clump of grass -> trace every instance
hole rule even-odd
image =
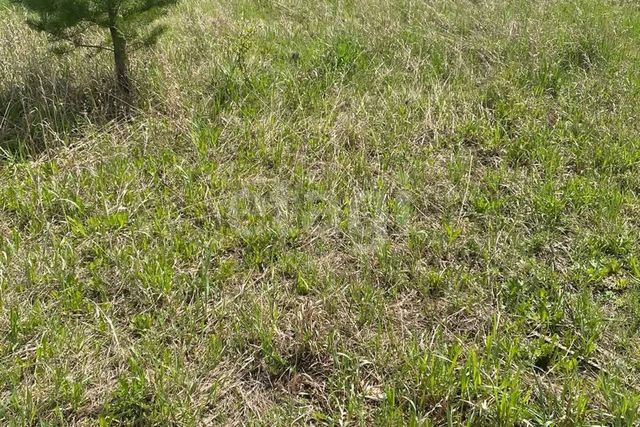
[[[638,362],[639,267],[636,91],[640,12],[633,5],[609,0],[541,2],[515,0],[414,2],[359,0],[345,2],[259,1],[210,2],[187,0],[165,17],[172,30],[149,55],[132,57],[133,76],[142,101],[130,122],[112,121],[109,93],[100,73],[111,58],[79,52],[62,58],[49,53],[45,39],[27,30],[18,11],[3,6],[0,45],[0,293],[0,420],[6,425],[289,425],[293,424],[426,425],[636,425],[639,418]]]

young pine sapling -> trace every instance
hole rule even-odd
[[[129,102],[132,90],[129,72],[129,53],[131,49],[154,45],[166,28],[161,25],[152,25],[169,7],[174,5],[180,0],[13,0],[33,13],[27,23],[34,29],[47,33],[52,40],[68,47],[79,47],[113,51],[115,79],[118,91],[124,102]],[[100,31],[108,35],[107,41],[103,44],[89,42],[95,38]]]

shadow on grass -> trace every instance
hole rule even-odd
[[[50,73],[34,69],[23,73],[19,80],[0,85],[0,160],[26,160],[34,157],[46,150],[70,143],[73,138],[81,133],[83,126],[89,124],[98,125],[105,124],[118,116],[118,101],[111,74],[106,72],[88,79],[75,76],[70,73]]]

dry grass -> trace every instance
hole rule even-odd
[[[78,52],[61,58],[50,54],[44,38],[27,30],[19,10],[0,8],[0,148],[0,425],[23,425],[637,425],[639,417],[638,317],[640,313],[638,242],[638,51],[640,11],[633,3],[611,1],[439,0],[428,2],[366,0],[305,2],[300,0],[211,2],[186,0],[166,18],[173,29],[153,51],[135,54],[133,64],[139,103],[134,119],[126,123],[114,121],[108,57]]]

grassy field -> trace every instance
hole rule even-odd
[[[627,0],[230,0],[185,0],[165,18],[172,28],[155,50],[136,53],[132,63],[140,107],[130,122],[112,121],[110,56],[88,52],[54,56],[44,37],[28,30],[19,11],[0,5],[0,419],[1,426],[399,425],[537,426],[640,425],[640,3]]]

